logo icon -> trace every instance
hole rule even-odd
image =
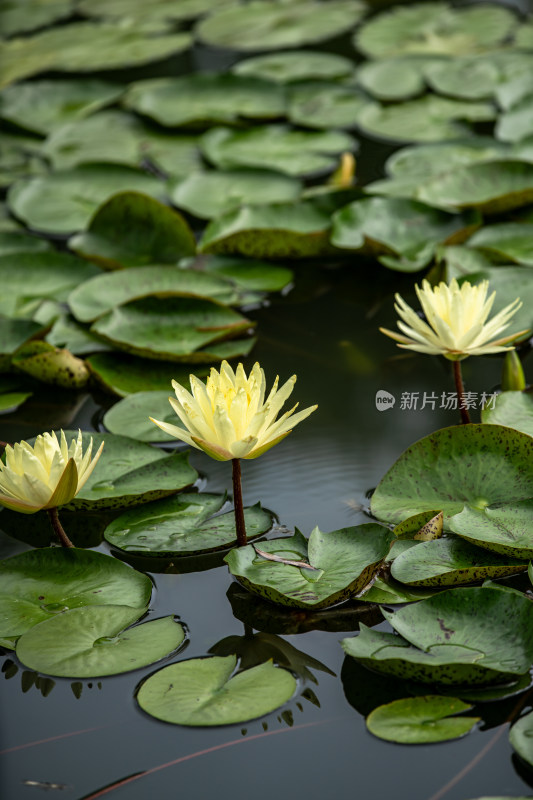
[[[376,394],[375,399],[376,408],[380,411],[385,411],[391,409],[395,405],[396,399],[393,395],[388,392],[384,390],[378,390]]]

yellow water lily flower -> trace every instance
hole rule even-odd
[[[312,406],[295,414],[296,405],[277,419],[277,415],[292,392],[296,379],[295,374],[278,390],[278,376],[266,399],[266,381],[263,369],[256,362],[247,378],[242,363],[234,371],[227,361],[223,361],[219,372],[213,367],[205,384],[193,375],[189,376],[192,394],[176,381],[171,381],[177,397],[168,399],[185,428],[150,418],[162,430],[196,448],[202,450],[215,459],[221,461],[256,458],[286,437],[296,425],[311,414],[318,406]]]
[[[0,461],[0,504],[10,509],[24,513],[31,514],[43,509],[53,509],[70,502],[81,489],[91,474],[102,452],[104,442],[92,459],[92,438],[87,449],[83,454],[81,430],[69,445],[62,430],[59,442],[55,432],[38,435],[33,446],[24,441],[18,442],[13,446],[7,445],[5,449],[5,464]]]
[[[525,330],[502,338],[494,338],[509,326],[510,319],[522,304],[518,297],[487,322],[494,300],[496,292],[487,297],[489,282],[485,280],[474,286],[465,280],[460,286],[455,278],[449,285],[443,282],[433,288],[426,279],[420,287],[415,288],[427,321],[422,320],[414,310],[397,293],[395,308],[401,319],[397,324],[402,334],[380,327],[381,332],[396,340],[402,348],[433,355],[442,355],[453,361],[460,361],[471,355],[481,355],[514,349],[504,345],[529,331]]]

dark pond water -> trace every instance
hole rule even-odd
[[[156,588],[151,615],[178,614],[189,628],[190,642],[182,657],[204,656],[226,637],[249,637],[239,645],[257,653],[257,632],[264,631],[263,644],[276,645],[276,635],[336,674],[310,667],[314,681],[302,682],[300,694],[281,711],[245,725],[195,730],[164,724],[144,715],[134,704],[135,687],[155,667],[99,681],[78,681],[44,679],[22,668],[11,654],[5,656],[1,681],[3,762],[0,797],[4,800],[23,800],[40,796],[41,791],[77,800],[115,782],[137,775],[141,777],[102,796],[140,800],[150,797],[226,798],[323,797],[338,792],[356,797],[397,798],[404,800],[464,800],[485,795],[523,795],[530,792],[512,757],[503,720],[516,701],[480,709],[487,721],[468,738],[448,744],[411,747],[388,744],[367,734],[363,718],[372,700],[371,676],[346,662],[338,640],[358,626],[353,613],[335,621],[294,615],[287,630],[279,616],[243,599],[244,593],[236,591],[225,565],[204,569],[210,563],[182,562],[169,574],[152,573]],[[295,393],[302,404],[318,402],[319,410],[279,446],[260,459],[242,463],[245,503],[261,502],[277,514],[282,525],[309,533],[316,524],[326,530],[364,522],[365,496],[405,447],[430,431],[456,422],[453,411],[401,409],[402,392],[436,394],[454,390],[447,369],[433,358],[397,355],[392,345],[377,331],[378,324],[392,324],[392,287],[398,277],[378,274],[374,281],[361,280],[362,263],[338,270],[300,265],[296,270],[296,287],[284,298],[273,298],[270,306],[253,312],[261,335],[254,355],[271,375],[299,374]],[[94,427],[99,419],[98,407],[90,397],[72,399],[69,405],[49,397],[28,406],[17,418],[3,417],[2,439],[38,434],[45,423]],[[499,380],[500,360],[467,360],[465,378],[471,391],[491,391]],[[207,491],[230,489],[229,464],[211,462],[199,452],[190,459],[203,475]],[[385,412],[376,410],[375,394],[381,388],[397,397],[395,407]],[[27,547],[3,534],[0,554],[5,557]],[[364,622],[374,624],[368,608],[363,606]],[[60,788],[40,787],[34,783],[57,784]]]
[[[296,697],[280,711],[249,723],[212,729],[190,729],[161,723],[139,711],[133,698],[137,685],[162,664],[121,676],[89,681],[44,678],[23,668],[11,652],[3,655],[0,694],[2,710],[0,800],[29,800],[43,796],[76,799],[101,797],[132,800],[185,797],[189,800],[304,797],[313,800],[334,796],[404,800],[465,800],[489,795],[530,796],[533,779],[512,756],[505,720],[518,700],[480,707],[483,723],[467,738],[446,744],[410,747],[381,742],[366,731],[364,717],[373,704],[374,678],[345,658],[339,640],[357,630],[358,620],[380,625],[370,608],[364,605],[322,615],[280,614],[240,592],[219,557],[203,560],[183,560],[165,573],[155,572],[152,564],[135,564],[152,574],[155,585],[151,617],[177,614],[189,630],[189,643],[179,658],[224,652],[223,639],[239,637],[238,650],[260,660],[268,647],[280,649],[280,640],[300,652],[299,659],[314,659]],[[319,410],[280,445],[258,460],[243,462],[243,490],[246,505],[259,501],[277,515],[280,525],[309,534],[315,525],[326,531],[366,522],[367,494],[406,447],[429,432],[458,422],[455,412],[440,408],[441,394],[454,391],[449,366],[429,357],[402,354],[378,330],[379,325],[394,326],[393,293],[399,290],[409,299],[413,281],[356,258],[344,268],[302,264],[295,267],[295,286],[283,297],[272,297],[268,306],[248,312],[258,322],[259,342],[246,366],[258,359],[269,377],[299,375],[294,395],[303,407],[318,402]],[[99,428],[102,405],[113,402],[104,396],[57,394],[44,389],[15,415],[0,417],[0,440],[28,438],[53,427]],[[469,359],[463,367],[467,389],[480,393],[493,391],[500,381],[500,359]],[[230,466],[194,452],[190,461],[203,475],[202,487],[211,492],[231,489]],[[379,176],[384,148],[366,145],[358,158],[365,180]],[[0,558],[24,551],[24,516],[14,538],[0,531]],[[380,389],[396,398],[393,409],[378,411],[375,398]],[[403,408],[403,393],[418,408]],[[199,66],[205,66],[205,53],[194,55]],[[508,3],[526,9],[529,4]]]

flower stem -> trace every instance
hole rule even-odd
[[[62,547],[73,548],[74,546],[64,530],[59,520],[57,508],[46,509],[49,517],[53,528],[62,546]]]
[[[462,373],[460,361],[453,361],[454,376],[458,401],[461,417],[461,424],[469,424],[471,421],[465,401],[464,396],[464,386],[462,377]]]
[[[238,546],[247,546],[247,539],[244,515],[241,480],[241,476],[240,459],[236,458],[232,460],[233,495],[235,520],[237,536],[237,542]]]

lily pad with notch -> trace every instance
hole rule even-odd
[[[346,132],[331,130],[318,132],[295,130],[285,125],[276,124],[249,128],[244,131],[236,131],[230,128],[216,127],[211,129],[201,137],[199,144],[201,150],[206,158],[220,169],[232,169],[242,167],[268,168],[294,176],[301,176],[330,171],[335,168],[340,153],[357,150],[357,144],[353,137]]]
[[[527,559],[507,558],[492,554],[466,541],[456,538],[443,538],[435,541],[423,542],[418,546],[403,553],[394,560],[391,567],[391,576],[401,583],[411,586],[449,586],[479,582],[489,578],[493,579],[520,573],[527,570]],[[471,537],[470,542],[475,541]]]
[[[131,84],[124,100],[125,106],[167,127],[204,128],[214,124],[238,124],[244,119],[271,119],[284,115],[286,106],[284,90],[277,84],[257,78],[227,74],[187,74],[181,77],[152,79]]]
[[[275,667],[271,660],[250,669],[235,673],[237,659],[235,655],[225,657],[195,658],[170,665],[158,671],[141,684],[137,694],[137,702],[146,713],[165,722],[190,726],[213,726],[240,723],[268,714],[286,703],[295,693],[297,686],[296,680],[290,672],[282,668]]]
[[[380,525],[371,523],[324,533],[315,527],[308,541],[298,530],[293,537],[262,542],[260,554],[250,545],[232,550],[225,558],[231,572],[245,588],[275,603],[298,608],[322,608],[333,605],[356,595],[368,585],[383,563],[394,537],[393,533]]]
[[[260,51],[280,49],[312,44],[330,39],[351,29],[364,16],[365,6],[360,0],[330,0],[327,5],[313,0],[297,0],[287,3],[282,0],[253,0],[245,5],[233,5],[212,14],[197,24],[195,34],[200,41],[213,46],[241,51]]]
[[[97,466],[81,490],[66,508],[75,509],[118,508],[145,503],[174,493],[192,485],[198,477],[197,473],[188,463],[188,453],[167,454],[162,450],[126,437],[109,434],[82,432],[84,451],[92,438],[94,448],[98,448],[103,440],[105,444]],[[77,431],[65,431],[67,440],[77,435]]]
[[[444,527],[448,530],[449,518],[461,512],[465,504],[482,507],[494,504],[511,504],[533,497],[533,438],[525,434],[499,425],[471,424],[450,427],[439,430],[411,445],[399,458],[380,482],[371,499],[371,511],[377,518],[388,522],[399,523],[410,515],[437,508],[444,510]]]
[[[404,744],[422,744],[445,741],[458,738],[470,732],[475,724],[480,721],[480,717],[465,716],[456,716],[473,708],[472,704],[466,703],[455,697],[427,695],[396,700],[384,705],[380,705],[370,713],[366,720],[367,729],[377,738]]]
[[[168,360],[181,362],[210,361],[217,348],[217,343],[225,344],[225,340],[234,339],[248,331],[255,324],[234,310],[216,301],[198,297],[172,297],[150,298],[135,300],[114,308],[94,322],[90,330],[119,349],[134,355],[160,360]]]
[[[154,663],[174,653],[185,639],[185,630],[172,616],[152,620],[130,627],[144,612],[145,608],[133,608],[119,605],[76,607],[36,625],[29,631],[21,636],[17,643],[17,656],[25,667],[53,676],[75,678],[89,678],[128,672]]]
[[[464,539],[479,547],[507,557],[525,560],[533,559],[533,499],[518,501],[509,500],[504,502],[496,503],[480,508],[466,505],[461,512],[450,518],[449,523],[450,529]]]
[[[1,583],[0,600],[1,618],[0,637],[18,637],[37,624],[72,608],[97,605],[119,605],[128,606],[138,611],[145,608],[150,601],[152,586],[150,579],[145,575],[132,569],[120,561],[100,552],[73,548],[42,548],[22,553],[0,562]]]
[[[199,554],[204,552],[225,549],[233,545],[237,540],[234,511],[218,514],[226,502],[226,496],[206,493],[183,493],[178,496],[156,502],[138,509],[127,511],[111,522],[104,534],[106,540],[114,546],[128,553],[139,553],[156,557],[173,557]],[[253,538],[264,534],[272,528],[273,516],[258,504],[244,511],[247,536]]]
[[[151,390],[164,390],[168,394],[173,379],[187,388],[190,370],[179,366],[176,362],[169,362],[155,361],[117,352],[97,353],[88,358],[86,363],[95,382],[106,391],[118,396],[123,397],[139,392]],[[204,377],[208,370],[200,365],[195,365],[195,374],[199,377]]]

